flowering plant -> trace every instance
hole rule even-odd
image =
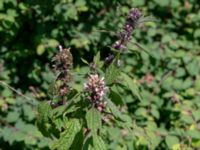
[[[66,49],[59,46],[59,52],[54,56],[52,61],[54,70],[57,75],[56,79],[50,87],[49,93],[51,96],[51,100],[42,102],[38,108],[39,114],[37,124],[40,130],[44,135],[49,137],[53,140],[52,145],[52,149],[88,149],[93,148],[99,150],[106,150],[107,147],[102,137],[105,133],[103,131],[105,126],[109,127],[117,125],[122,126],[132,134],[133,134],[133,125],[128,121],[132,120],[126,114],[126,107],[123,102],[123,100],[120,96],[117,91],[118,88],[129,88],[132,93],[137,99],[141,99],[139,89],[135,83],[133,83],[131,78],[123,72],[121,54],[129,50],[127,46],[131,39],[132,33],[143,17],[141,13],[138,9],[133,8],[130,11],[123,28],[118,34],[118,40],[113,44],[111,49],[114,50],[114,54],[109,54],[102,62],[100,54],[99,52],[94,58],[94,62],[90,63],[83,59],[90,69],[88,74],[83,75],[83,80],[88,79],[83,83],[81,88],[73,88],[76,85],[75,72],[73,76],[73,58],[70,49]]]

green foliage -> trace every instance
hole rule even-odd
[[[92,108],[88,111],[87,112],[86,116],[87,124],[88,128],[91,130],[92,134],[96,134],[97,130],[97,129],[101,128],[101,118],[100,111],[99,113],[96,109]]]
[[[132,80],[129,76],[124,73],[120,74],[122,75],[122,79],[124,79],[125,85],[126,83],[128,87],[131,91],[134,97],[135,95],[136,97],[137,98],[142,101],[142,99],[140,95],[140,92],[138,86],[136,82],[134,84],[134,80]]]
[[[117,80],[117,76],[118,77],[120,72],[120,68],[115,65],[117,64],[113,63],[110,65],[109,66],[106,71],[105,77],[107,85],[108,84],[110,84],[116,81],[114,80]]]
[[[48,135],[50,134],[50,123],[49,125],[50,118],[51,108],[49,104],[47,103],[49,102],[43,102],[39,105],[38,109],[38,113],[39,113],[37,121],[37,125],[40,130],[40,132],[41,130],[43,134],[47,136]]]
[[[101,138],[101,137],[97,135],[97,130],[100,129],[101,129],[101,116],[100,111],[99,113],[96,109],[92,108],[87,112],[86,117],[88,127],[91,131],[92,136],[93,140],[93,145],[95,146],[93,146],[95,150],[106,150],[106,147],[104,142]]]
[[[81,126],[78,120],[74,119],[75,120],[70,120],[67,122],[65,131],[62,132],[58,140],[53,143],[52,149],[56,149],[65,150],[70,148],[74,140],[76,140],[75,137],[80,130],[81,130]]]
[[[14,92],[0,83],[0,149],[82,149],[112,149],[116,150],[129,149],[171,149],[175,150],[188,149],[199,149],[200,145],[200,106],[199,102],[200,96],[200,58],[199,54],[200,44],[200,6],[198,0],[131,0],[117,1],[65,0],[59,1],[55,0],[31,1],[0,0],[0,80],[12,86],[20,92],[24,93],[25,97]],[[66,105],[55,108],[51,108],[49,104],[52,97],[56,102],[59,98],[50,90],[51,95],[47,95],[49,86],[55,77],[50,69],[50,60],[56,51],[56,46],[60,44],[66,47],[70,47],[74,58],[74,64],[76,75],[74,75],[74,87],[77,91],[70,96]],[[123,60],[120,68],[113,63],[107,69],[103,70],[103,58],[111,52],[109,48],[115,41],[116,36],[111,32],[117,33],[123,25],[125,17],[131,7],[138,7],[146,15],[153,15],[159,22],[148,22],[135,30],[132,41],[128,46],[128,51],[119,58]],[[107,104],[106,113],[100,113],[89,104],[80,92],[84,84],[83,76],[89,72],[85,64],[92,61],[95,54],[94,61],[103,76],[105,71],[106,84],[111,88],[106,98]],[[108,30],[111,34],[101,31]],[[136,42],[141,45],[131,44]],[[91,134],[90,130],[96,130]]]
[[[1,127],[0,131],[1,145],[2,148],[7,147],[13,148],[19,144],[22,147],[34,147],[37,149],[43,149],[48,147],[48,145],[49,139],[43,137],[43,136],[39,131],[36,126],[35,127],[34,121],[36,117],[36,107],[37,103],[29,103],[30,101],[19,96],[15,96],[15,99],[13,96],[12,92],[7,88],[3,88],[3,89],[0,101],[1,101],[1,115],[0,119]]]

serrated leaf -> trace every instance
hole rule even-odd
[[[106,146],[104,142],[100,136],[97,136],[96,133],[93,137],[93,141],[94,149],[97,150],[107,150]]]
[[[93,132],[91,133],[95,133],[97,130],[97,129],[101,127],[101,116],[99,111],[92,107],[89,111],[87,111],[86,115],[86,119],[88,128]]]
[[[51,109],[51,108],[48,102],[46,101],[42,102],[41,102],[38,107],[38,114],[39,112],[37,119],[37,125],[39,129],[44,135],[48,136],[50,133],[48,131],[50,127],[49,120],[50,120],[49,116]]]
[[[140,100],[142,100],[139,89],[136,83],[134,83],[132,79],[127,75],[125,73],[121,73],[121,75],[126,83],[127,85],[130,89],[133,95],[135,96]]]
[[[87,112],[86,117],[88,127],[91,131],[93,140],[94,149],[97,150],[106,150],[106,147],[104,142],[101,138],[101,137],[97,135],[97,128],[98,130],[101,126],[101,115],[99,111],[94,108],[92,108]]]
[[[111,84],[116,80],[120,73],[120,68],[115,66],[113,62],[112,64],[110,64],[106,71],[105,78],[106,84]]]
[[[61,118],[57,118],[53,120],[53,122],[58,130],[61,131],[62,131],[63,127],[65,124],[65,123]]]
[[[107,99],[107,105],[111,111],[113,115],[117,118],[121,120],[124,120],[122,114],[121,113],[113,102],[109,99]]]
[[[81,129],[81,125],[77,119],[72,119],[74,120],[70,120],[67,124],[67,129],[63,132],[61,134],[59,139],[53,143],[52,149],[66,150],[70,148],[72,144],[75,139],[75,137],[77,134]]]

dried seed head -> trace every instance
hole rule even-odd
[[[52,61],[53,61],[55,70],[61,71],[65,71],[71,69],[72,69],[73,64],[73,60],[72,55],[70,51],[70,48],[66,49],[63,49],[60,45],[59,47],[59,51],[60,49],[59,53],[54,56]]]
[[[58,75],[54,86],[58,85],[57,86],[57,91],[58,95],[62,97],[62,100],[64,97],[62,96],[64,96],[70,92],[71,91],[71,87],[69,86],[69,82],[70,84],[72,80],[72,76],[70,72],[73,66],[73,58],[69,48],[68,49],[64,48],[61,47],[63,46],[59,46],[59,52],[54,56],[52,61],[53,63],[54,70],[58,72]]]

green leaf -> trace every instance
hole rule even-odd
[[[83,58],[81,58],[82,62],[88,65],[89,65],[88,61]]]
[[[56,97],[57,97],[59,92],[58,91],[58,87],[55,81],[51,83],[50,82],[48,89],[48,94],[52,99]]]
[[[42,55],[45,51],[45,48],[44,44],[40,44],[39,46],[38,44],[36,51],[38,55]]]
[[[184,114],[182,114],[180,120],[188,124],[192,124],[194,121],[192,117],[192,116]]]
[[[191,77],[192,76],[198,75],[200,70],[199,67],[196,66],[199,66],[199,62],[195,59],[194,60],[187,64],[186,67],[187,70]]]
[[[53,47],[53,48],[59,45],[59,42],[57,40],[53,39],[49,39],[47,42],[47,43],[49,47]]]
[[[92,107],[89,111],[87,111],[86,115],[86,119],[88,128],[93,132],[91,133],[95,133],[97,130],[97,129],[101,127],[101,116],[99,111]]]
[[[22,133],[20,130],[15,132],[14,131],[13,136],[17,139],[15,140],[19,142],[24,140],[26,136],[26,135],[23,131]]]
[[[91,138],[90,134],[88,134],[85,139],[85,141],[83,145],[83,148],[81,149],[86,150],[93,150],[92,144],[93,140],[92,142],[92,136]]]
[[[101,128],[101,116],[99,111],[94,108],[92,108],[87,112],[86,117],[88,127],[91,131],[93,139],[93,143],[94,147],[95,150],[106,150],[106,147],[103,140],[102,140],[100,136],[97,135],[97,129]]]
[[[70,148],[74,140],[76,140],[75,137],[77,134],[81,129],[81,125],[77,119],[73,119],[69,121],[66,126],[67,126],[67,129],[63,132],[61,134],[59,139],[53,143],[52,149],[66,150]]]
[[[50,135],[49,131],[50,127],[50,123],[49,125],[50,119],[50,115],[49,117],[51,110],[51,108],[48,102],[46,101],[42,102],[41,102],[38,107],[38,114],[39,112],[37,119],[37,125],[39,129],[43,134],[47,136]]]
[[[93,140],[94,149],[97,150],[107,150],[106,146],[104,142],[100,136],[97,136],[95,133]]]
[[[143,108],[144,107],[140,107],[136,109],[135,114],[136,116],[140,116],[147,117],[147,109]]]
[[[54,125],[55,123],[56,129],[58,129],[60,131],[62,131],[63,127],[65,124],[65,122],[61,119],[63,118],[58,117],[60,118],[55,118],[53,121]]]
[[[71,147],[69,148],[72,150],[79,150],[80,149],[81,150],[83,146],[84,137],[83,132],[83,130],[79,130],[81,131],[77,133],[75,137]]]
[[[53,109],[50,113],[50,115],[54,117],[55,118],[60,116],[63,115],[63,114],[66,109],[66,105],[62,105],[62,106],[57,107]],[[53,118],[52,117],[52,119],[53,119]]]
[[[0,1],[0,10],[3,10],[4,6],[4,1]]]
[[[156,3],[162,7],[164,7],[168,6],[170,1],[168,0],[161,0],[163,1],[158,0],[154,0]]]
[[[158,110],[156,108],[152,108],[154,109],[151,109],[151,114],[157,119],[161,118],[160,117],[160,114]]]
[[[196,29],[194,33],[194,37],[197,38],[199,38],[200,36],[200,29]]]
[[[35,117],[34,109],[33,111],[30,105],[23,105],[23,108],[24,116],[27,117],[28,120],[30,121],[34,119]]]
[[[13,135],[13,130],[10,128],[6,127],[5,126],[1,132],[1,135],[6,142],[7,140],[10,145],[15,141],[15,137]]]
[[[195,84],[194,82],[195,85],[194,84],[195,88],[196,90],[200,91],[200,77],[199,77],[195,80]]]
[[[192,113],[196,121],[199,121],[200,119],[200,109],[192,111]]]
[[[200,140],[200,132],[198,130],[194,129],[192,130],[190,130],[186,132],[186,135],[190,136],[191,138]]]
[[[14,98],[8,97],[4,100],[9,104],[15,104],[16,102]]]
[[[11,123],[14,122],[16,122],[19,118],[19,113],[15,112],[11,112],[9,113],[8,114],[6,120]]]
[[[200,146],[200,140],[195,141],[197,140],[193,141],[192,143],[192,146],[195,148],[199,148]]]
[[[135,95],[139,100],[143,101],[142,100],[139,89],[136,82],[135,84],[134,82],[127,74],[123,73],[121,73],[121,75],[126,83],[128,87],[128,89],[129,87],[132,93],[134,97]]]
[[[121,120],[125,120],[124,119],[121,113],[113,102],[109,99],[107,99],[107,105],[111,111],[113,115],[117,118]]]
[[[98,52],[94,58],[93,61],[95,64],[98,64],[100,60],[100,51],[98,51]]]
[[[106,84],[111,84],[116,80],[120,73],[120,68],[115,66],[115,64],[113,63],[111,64],[110,64],[106,71],[105,78]]]
[[[162,43],[167,43],[171,41],[172,39],[173,38],[169,35],[164,35],[162,38]]]
[[[113,102],[117,105],[123,105],[124,103],[124,102],[121,96],[116,92],[112,90],[110,90],[110,96],[109,94],[110,100],[111,98]]]
[[[97,55],[93,58],[93,62],[96,66],[98,68],[102,68],[103,64],[104,64],[103,61],[100,60],[100,51],[98,51]]]
[[[179,143],[179,141],[178,137],[170,135],[168,135],[167,137],[166,135],[165,141],[168,147],[170,148],[174,147],[172,146]]]

